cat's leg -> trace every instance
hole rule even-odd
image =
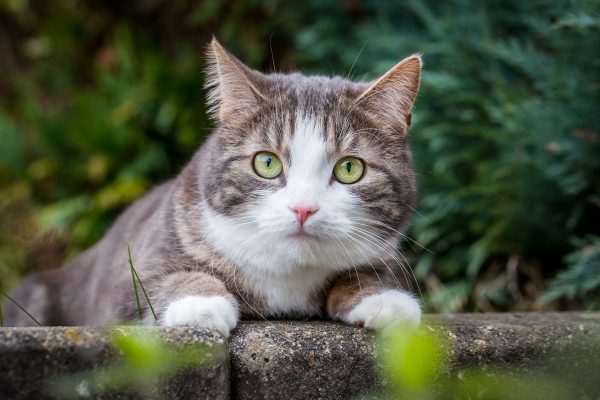
[[[347,323],[372,329],[381,329],[394,325],[409,325],[415,327],[419,325],[421,318],[421,307],[418,301],[410,294],[383,280],[383,284],[375,272],[361,272],[342,275],[334,283],[329,293],[327,301],[327,311],[330,318],[343,321]]]
[[[239,308],[236,299],[227,290],[223,282],[209,274],[198,272],[180,271],[165,276],[152,288],[152,299],[156,307],[160,324],[167,326],[191,326],[215,329],[227,337],[230,332],[237,324],[239,320]]]

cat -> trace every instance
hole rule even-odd
[[[207,50],[207,85],[209,110],[218,125],[177,177],[158,186],[127,209],[97,244],[60,269],[30,275],[15,293],[14,298],[44,325],[99,325],[136,320],[137,310],[127,252],[130,245],[134,264],[158,317],[156,321],[146,302],[142,301],[144,322],[170,326],[211,327],[227,337],[241,319],[325,317],[376,330],[397,324],[419,325],[421,317],[420,301],[400,287],[391,267],[398,258],[397,247],[416,200],[416,184],[407,137],[411,112],[420,83],[421,59],[417,54],[406,58],[372,83],[354,82],[340,77],[306,76],[299,73],[262,73],[245,66],[213,38]],[[6,304],[5,323],[14,326],[31,325],[32,321],[12,304]]]

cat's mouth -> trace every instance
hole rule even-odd
[[[312,234],[307,232],[303,229],[298,229],[298,230],[290,234],[289,235],[290,238],[298,240],[313,240],[318,238],[317,235]]]

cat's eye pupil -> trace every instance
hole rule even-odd
[[[358,181],[362,176],[364,172],[364,162],[360,159],[352,156],[348,156],[341,159],[335,164],[333,172],[335,179],[341,183],[348,184],[354,183]]]
[[[260,176],[264,178],[271,179],[275,178],[281,174],[283,169],[281,161],[275,154],[268,152],[258,152],[254,157],[253,164],[255,172]]]

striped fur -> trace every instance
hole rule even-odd
[[[177,178],[163,184],[130,207],[99,243],[61,269],[29,277],[14,296],[46,324],[103,324],[135,319],[136,311],[127,262],[127,245],[131,246],[134,262],[163,324],[186,324],[216,328],[226,335],[239,318],[299,318],[324,316],[374,328],[400,322],[414,323],[421,317],[417,301],[403,292],[393,271],[399,256],[395,250],[416,199],[416,186],[407,139],[411,108],[418,90],[421,62],[418,56],[410,56],[373,83],[356,83],[340,78],[275,73],[267,75],[249,69],[213,40],[208,51],[208,104],[218,126]],[[344,156],[359,157],[366,165],[364,176],[354,184],[343,184],[332,178],[333,165]],[[277,154],[283,163],[283,174],[273,180],[257,176],[252,166],[254,154],[265,150]],[[319,210],[304,223],[302,232],[292,207],[309,206]],[[6,309],[8,324],[23,325],[30,323],[15,308]],[[146,320],[152,321],[146,308]]]

